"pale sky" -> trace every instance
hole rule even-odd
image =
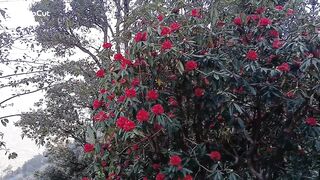
[[[14,117],[9,119],[11,123],[6,127],[0,126],[0,131],[5,133],[4,140],[6,143],[7,147],[13,151],[18,153],[18,157],[13,160],[9,160],[1,150],[0,155],[0,178],[3,174],[3,170],[10,165],[15,169],[20,166],[22,166],[24,162],[32,158],[33,156],[43,152],[44,148],[40,148],[36,146],[34,142],[27,138],[21,139],[21,130],[13,125],[13,122],[19,120],[19,117]],[[32,25],[36,25],[32,13],[28,9],[33,0],[0,0],[0,8],[7,8],[7,12],[9,17],[4,24],[9,28],[15,28],[19,26],[26,27]],[[23,96],[19,98],[14,99],[7,103],[14,103],[14,107],[7,107],[3,109],[0,109],[0,115],[3,116],[12,114],[16,114],[21,112],[26,111],[32,107],[34,102],[36,102],[39,98],[43,96],[43,93],[39,93]],[[15,44],[13,52],[11,53],[11,57],[21,57],[22,54],[28,52],[27,48],[21,47]],[[10,97],[12,93],[16,92],[15,90],[8,88],[6,89],[0,89],[0,101]],[[0,64],[0,69],[4,71],[4,74],[9,73],[13,73],[11,69]]]

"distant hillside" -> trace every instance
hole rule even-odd
[[[47,166],[48,162],[48,159],[42,155],[36,155],[31,159],[25,162],[25,164],[14,171],[10,170],[10,168],[8,168],[5,176],[1,178],[0,176],[0,180],[34,180],[34,179],[33,175],[35,171],[42,169]]]

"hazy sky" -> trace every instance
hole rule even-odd
[[[18,153],[18,157],[13,160],[8,160],[2,151],[0,153],[0,178],[3,174],[3,170],[9,165],[12,165],[14,169],[22,165],[26,161],[31,158],[35,155],[42,153],[44,148],[38,148],[31,140],[26,138],[22,140],[21,137],[21,130],[13,125],[12,121],[13,122],[17,121],[20,117],[10,118],[10,124],[5,128],[2,126],[0,126],[0,131],[5,133],[4,139],[8,148],[9,148],[13,151]],[[32,13],[28,9],[33,0],[0,0],[0,8],[7,8],[7,12],[9,16],[5,23],[6,27],[13,28],[20,26],[25,27],[36,24],[35,23]],[[27,95],[13,100],[7,103],[14,103],[14,107],[7,107],[3,109],[0,109],[0,115],[2,116],[19,113],[23,111],[26,111],[33,106],[33,103],[39,99],[44,94],[40,93],[36,93],[38,94]],[[12,57],[20,57],[24,53],[28,52],[28,49],[15,44],[13,49],[15,50],[11,54]],[[9,88],[5,89],[0,89],[0,101],[5,99],[11,96],[10,95],[16,91]],[[0,64],[0,69],[5,72],[13,73],[12,69]]]

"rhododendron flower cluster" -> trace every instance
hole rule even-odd
[[[166,11],[157,6],[145,16],[139,16],[138,26],[134,23],[127,29],[133,36],[115,53],[105,50],[109,57],[103,57],[109,64],[96,72],[97,87],[92,106],[91,127],[87,133],[97,144],[86,144],[84,150],[88,157],[94,157],[95,169],[90,172],[105,179],[154,179],[158,180],[173,179],[184,180],[212,178],[217,179],[274,179],[287,176],[291,172],[298,174],[313,174],[308,170],[304,171],[304,166],[314,170],[315,164],[308,164],[316,153],[315,141],[318,130],[319,104],[316,84],[319,84],[319,44],[314,31],[307,26],[296,28],[290,27],[300,23],[297,17],[304,16],[300,9],[284,2],[275,5],[262,6],[249,2],[243,7],[239,7],[236,12],[229,4],[226,12],[209,6],[201,0],[190,4],[181,1]],[[111,42],[121,41],[120,37]]]

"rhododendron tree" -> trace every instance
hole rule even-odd
[[[309,16],[300,0],[279,4],[250,1],[239,8],[237,15],[227,11],[228,6],[222,11],[211,6],[207,6],[201,1],[194,3],[184,3],[180,1],[166,9],[153,9],[150,4],[149,14],[155,15],[143,24],[134,34],[129,47],[123,52],[118,52],[108,60],[111,64],[103,75],[96,73],[101,85],[97,89],[107,89],[106,93],[100,93],[99,98],[93,102],[94,106],[92,113],[93,122],[88,128],[88,141],[95,144],[93,149],[85,150],[95,161],[88,175],[95,179],[223,179],[270,179],[299,177],[304,178],[314,178],[319,176],[320,161],[320,131],[319,127],[320,105],[320,86],[319,75],[320,61],[317,52],[320,46],[319,32],[316,26],[320,19]],[[113,115],[106,116],[102,112]],[[107,162],[102,167],[101,162]]]

